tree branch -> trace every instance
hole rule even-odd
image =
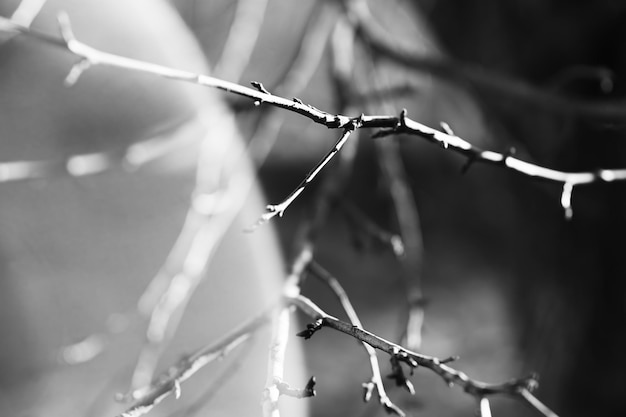
[[[422,354],[412,351],[378,336],[366,330],[340,320],[328,314],[306,297],[300,295],[290,299],[293,304],[315,321],[315,328],[309,332],[309,337],[324,327],[328,327],[350,336],[375,348],[396,357],[399,361],[403,362],[413,368],[422,367],[429,369],[438,375],[450,386],[457,385],[470,395],[476,398],[481,398],[496,395],[509,395],[523,400],[547,416],[558,417],[534,397],[531,392],[538,387],[538,382],[534,375],[501,383],[492,384],[472,379],[466,374],[447,365],[448,360]]]
[[[138,417],[147,413],[164,399],[173,394],[178,397],[181,389],[181,384],[198,371],[215,360],[226,356],[239,346],[248,340],[253,333],[266,324],[270,316],[270,312],[266,311],[237,328],[217,342],[200,349],[174,366],[148,386],[143,389],[143,394],[134,405],[122,413],[117,417]]]
[[[368,354],[372,376],[370,381],[362,384],[364,391],[364,401],[368,403],[375,388],[378,394],[379,403],[384,407],[387,412],[393,413],[401,417],[405,417],[406,413],[392,402],[388,396],[385,389],[382,378],[379,364],[375,349],[363,341],[362,345]],[[344,310],[348,316],[352,325],[362,329],[362,324],[345,291],[338,280],[316,262],[312,261],[309,265],[310,272],[317,278],[328,285],[340,302]]]

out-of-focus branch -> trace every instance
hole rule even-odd
[[[558,417],[537,399],[531,392],[539,386],[536,377],[532,376],[495,384],[482,382],[471,378],[465,373],[447,365],[452,359],[441,359],[412,351],[378,336],[366,330],[340,320],[328,314],[308,298],[300,295],[289,300],[315,322],[307,326],[307,330],[299,334],[308,339],[315,333],[325,327],[331,328],[368,344],[374,348],[385,352],[393,356],[399,361],[412,368],[423,367],[432,371],[438,375],[450,386],[457,385],[470,395],[476,398],[481,398],[496,395],[506,395],[515,397],[523,400],[546,416]]]
[[[364,401],[369,402],[375,388],[376,390],[380,404],[384,407],[387,412],[391,412],[402,417],[406,415],[403,410],[394,404],[388,396],[385,389],[382,378],[379,364],[375,349],[367,343],[361,342],[368,355],[372,374],[370,381],[362,384],[364,391]],[[346,292],[338,280],[316,262],[314,261],[309,264],[309,271],[316,277],[328,285],[338,299],[353,326],[363,329],[362,324]]]
[[[214,75],[219,78],[228,79],[238,83],[247,66],[251,57],[263,24],[268,0],[238,0],[233,20],[220,57],[217,62],[213,70]]]
[[[48,0],[22,0],[17,7],[10,18],[10,22],[20,25],[27,28],[30,26],[41,10],[47,1]],[[17,32],[13,31],[10,24],[6,24],[7,20],[5,19],[0,20],[0,45],[13,37]]]
[[[278,402],[281,392],[279,388],[279,384],[283,383],[285,355],[288,341],[290,324],[290,307],[281,307],[274,319],[272,336],[269,348],[269,353],[267,379],[262,401],[264,417],[280,417]]]
[[[333,14],[329,13],[330,10],[321,3],[315,3],[313,7],[299,43],[297,53],[291,62],[287,71],[279,84],[275,88],[277,95],[295,97],[299,95],[309,83],[318,67],[324,53],[330,31],[329,23],[333,23]],[[286,114],[275,107],[266,107],[262,109],[258,125],[257,125],[248,145],[248,152],[250,156],[258,166],[262,165],[274,144],[285,119]]]
[[[300,399],[315,396],[315,377],[311,377],[304,389],[300,389],[294,388],[284,381],[284,372],[285,356],[289,337],[291,306],[282,306],[277,313],[274,320],[271,340],[269,348],[268,369],[267,379],[262,401],[263,409],[263,413],[265,417],[280,417],[278,399],[283,395]]]
[[[195,140],[193,135],[188,135],[189,131],[197,127],[193,120],[184,119],[158,129],[146,139],[138,141],[124,148],[84,154],[73,155],[63,160],[29,160],[0,162],[0,183],[64,176],[79,177],[98,174],[117,168],[133,171],[174,151],[190,145]]]
[[[249,339],[252,334],[268,322],[271,313],[267,311],[245,323],[215,343],[200,349],[172,367],[164,374],[143,390],[144,394],[128,409],[117,417],[138,417],[147,413],[165,398],[173,394],[177,397],[180,396],[181,384],[199,370],[217,359],[223,358]]]
[[[361,39],[377,54],[407,67],[422,71],[466,87],[470,87],[479,92],[513,100],[518,103],[527,104],[540,109],[562,114],[575,114],[600,120],[624,120],[626,116],[626,100],[589,101],[557,95],[552,91],[540,89],[526,82],[479,67],[447,58],[428,56],[406,44],[402,44],[397,38],[389,36],[372,15],[369,10],[366,3],[359,0],[342,0],[340,1]]]
[[[357,207],[352,203],[346,200],[341,200],[339,207],[345,212],[349,223],[353,224],[354,233],[362,233],[368,237],[370,237],[390,248],[395,256],[399,257],[403,256],[405,252],[404,245],[400,236],[400,235],[389,232],[381,227],[368,217]]]
[[[488,398],[484,397],[478,399],[479,406],[478,409],[479,417],[492,417],[491,408],[490,403]]]
[[[413,192],[409,184],[404,163],[401,157],[399,143],[395,141],[376,141],[377,154],[383,178],[387,185],[392,202],[394,215],[398,226],[398,231],[404,246],[404,253],[398,259],[402,268],[402,278],[406,291],[408,313],[401,340],[411,349],[418,350],[422,345],[422,329],[424,321],[424,300],[422,287],[423,257],[424,252],[420,219]],[[375,67],[372,71],[373,83],[378,88],[386,87],[387,82]],[[387,101],[380,100],[380,105],[384,111],[389,111],[391,107]]]

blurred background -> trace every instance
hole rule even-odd
[[[294,96],[324,111],[396,115],[405,107],[411,118],[437,129],[445,121],[455,134],[480,147],[504,153],[513,148],[519,158],[568,172],[626,167],[623,34],[626,6],[617,1],[509,1],[395,0],[368,3],[377,26],[401,49],[423,58],[408,65],[380,55],[356,34],[349,106],[334,76],[330,45],[344,13],[339,2],[171,0],[211,63],[222,63],[232,36],[244,52],[239,67],[213,67],[217,76],[244,84],[259,80],[269,91]],[[478,380],[496,382],[537,372],[541,377],[537,397],[561,416],[625,416],[626,327],[625,186],[621,183],[578,186],[573,193],[573,219],[566,220],[560,203],[562,186],[523,177],[500,167],[475,164],[462,174],[467,159],[416,137],[390,137],[372,140],[368,131],[362,133],[340,203],[348,201],[386,231],[401,233],[376,142],[395,141],[419,215],[421,251],[418,275],[426,304],[421,351],[438,357],[461,356],[454,365]],[[332,210],[316,235],[316,260],[343,283],[366,329],[391,340],[399,340],[407,312],[405,270],[389,248],[362,238],[340,209]],[[361,384],[369,379],[368,359],[355,340],[324,330],[303,345],[306,373],[316,375],[318,396],[307,400],[312,416],[385,414],[374,398],[363,404]],[[286,112],[280,121],[263,129],[276,139],[268,154],[256,153],[265,202],[276,203],[288,195],[338,138],[338,133]],[[452,389],[428,370],[418,369],[411,378],[417,395],[413,396],[386,380],[391,399],[411,415],[467,415],[474,412],[475,402],[457,387]],[[296,253],[301,225],[309,220],[324,178],[336,164],[332,163],[282,217],[273,220],[287,264]],[[275,112],[233,96],[219,94],[236,115],[244,140],[249,140],[265,121],[277,119]],[[187,192],[193,181],[190,175],[183,182],[158,182],[153,187],[176,190],[178,219],[165,220],[160,250],[146,255],[146,266],[163,258],[180,224]],[[303,292],[334,316],[345,318],[327,287],[308,279]],[[493,415],[527,416],[539,414],[515,399],[493,398]],[[23,256],[55,263],[53,249],[28,246],[19,250]],[[113,203],[143,198],[146,189],[139,185],[123,194],[98,197]],[[126,308],[137,293],[111,285],[130,299],[115,308],[103,305],[98,317]],[[19,193],[26,183],[0,184],[1,192]],[[387,81],[388,96],[378,91],[372,73]],[[121,274],[135,258],[111,260]],[[76,151],[71,142],[51,146],[66,155]],[[44,209],[18,217],[27,223],[49,212]],[[133,224],[124,213],[111,217],[110,224]],[[198,332],[203,322],[188,320],[189,332]],[[8,303],[2,308],[15,316],[21,306]],[[379,355],[385,376],[391,371],[386,356]],[[146,207],[132,210],[137,217],[156,210]],[[177,48],[172,40],[154,48]],[[77,332],[89,332],[94,320]],[[256,217],[249,212],[242,224]],[[89,208],[81,201],[75,210]]]

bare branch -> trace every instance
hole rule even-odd
[[[164,399],[172,394],[180,394],[180,385],[199,370],[217,359],[223,358],[249,339],[253,333],[266,324],[270,316],[269,312],[264,312],[237,328],[217,342],[200,349],[171,368],[149,386],[142,390],[143,394],[134,405],[117,417],[137,417],[145,414]]]
[[[364,401],[368,402],[371,398],[374,388],[377,391],[380,404],[389,412],[392,412],[399,416],[404,417],[405,413],[391,401],[387,394],[383,383],[379,364],[375,349],[363,341],[362,345],[368,354],[372,376],[370,381],[362,384],[364,391]],[[315,277],[321,280],[329,286],[337,297],[349,318],[352,325],[362,329],[362,324],[345,291],[337,279],[316,262],[312,261],[309,265],[309,269]],[[314,332],[304,335],[305,339],[310,338]]]
[[[86,58],[98,65],[104,65],[156,75],[162,77],[214,88],[297,113],[329,128],[353,129],[356,122],[360,128],[388,129],[380,132],[384,134],[395,133],[404,133],[416,135],[480,162],[493,164],[505,167],[526,176],[561,183],[569,182],[574,185],[587,184],[595,182],[610,182],[626,180],[626,169],[602,169],[591,172],[565,172],[530,163],[505,154],[481,149],[460,138],[424,125],[407,117],[405,110],[399,117],[388,115],[362,115],[355,117],[329,113],[303,103],[271,94],[264,93],[254,89],[204,75],[140,61],[103,52],[74,40],[71,52],[80,58]],[[11,27],[23,34],[37,39],[48,44],[68,49],[67,42],[10,22]]]
[[[318,328],[329,327],[368,344],[374,348],[396,356],[399,361],[407,364],[412,367],[420,366],[429,369],[438,375],[450,386],[458,385],[468,394],[478,398],[494,395],[507,395],[515,397],[520,397],[547,416],[558,417],[535,398],[531,392],[539,386],[535,375],[502,383],[491,384],[472,379],[468,375],[445,364],[449,360],[442,360],[436,357],[426,355],[415,352],[382,338],[366,330],[340,320],[328,314],[306,297],[300,295],[289,300],[302,311],[318,323]]]
[[[344,132],[334,146],[318,163],[307,175],[295,189],[280,203],[273,205],[269,205],[266,207],[266,211],[251,228],[252,230],[264,224],[276,216],[282,216],[284,212],[305,189],[310,182],[312,182],[319,173],[341,149],[347,141],[353,131],[358,128],[358,120],[355,120],[352,127],[344,129]]]
[[[274,320],[271,340],[269,348],[267,379],[262,401],[264,417],[280,417],[280,413],[278,407],[278,402],[281,392],[278,385],[283,382],[285,355],[288,340],[290,323],[290,307],[281,307],[278,312]]]

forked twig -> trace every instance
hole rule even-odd
[[[463,389],[466,393],[476,398],[481,398],[496,395],[506,395],[515,397],[523,400],[531,406],[549,417],[559,417],[539,401],[532,393],[538,386],[537,378],[533,375],[523,378],[515,379],[507,382],[492,384],[472,379],[465,373],[447,365],[450,360],[426,355],[415,352],[380,337],[366,330],[340,320],[328,314],[309,299],[301,295],[296,296],[289,300],[316,323],[307,332],[308,338],[324,327],[328,327],[350,336],[388,354],[393,356],[398,360],[413,368],[421,367],[429,369],[438,375],[450,386],[457,385]]]
[[[391,412],[401,417],[405,417],[406,413],[391,401],[386,392],[382,378],[379,364],[375,349],[365,342],[361,342],[368,355],[372,374],[370,381],[362,384],[364,391],[363,399],[366,403],[371,399],[374,389],[376,390],[380,404],[384,407],[387,412]],[[362,329],[362,324],[345,291],[338,280],[316,262],[312,261],[309,265],[309,271],[317,278],[328,285],[340,302],[352,325]]]
[[[4,23],[9,22],[8,26],[13,30],[48,44],[68,50],[78,57],[89,62],[93,65],[105,65],[155,75],[166,78],[193,83],[202,86],[214,88],[302,115],[329,128],[354,129],[354,124],[358,123],[359,128],[372,128],[383,129],[374,136],[379,137],[399,133],[404,133],[421,137],[468,157],[470,161],[488,163],[504,167],[526,176],[564,184],[569,184],[573,187],[594,182],[613,182],[626,180],[626,169],[601,169],[596,171],[576,172],[560,171],[521,160],[508,154],[484,150],[475,146],[461,138],[424,125],[407,117],[405,110],[399,116],[383,115],[362,115],[354,117],[326,112],[297,100],[285,98],[208,76],[165,66],[153,64],[100,51],[79,41],[73,36],[67,15],[62,14],[59,20],[64,34],[64,39],[59,39],[11,22],[3,18]],[[276,212],[281,212],[279,207]]]

